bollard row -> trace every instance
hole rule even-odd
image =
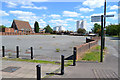
[[[19,54],[20,50],[19,52],[19,46],[16,46],[16,58],[19,58]],[[5,57],[5,46],[2,46],[2,57]],[[33,47],[31,47],[31,59],[33,59]]]

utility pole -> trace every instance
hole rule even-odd
[[[103,41],[104,36],[104,32],[103,23],[103,15],[101,15],[101,53],[100,62],[103,62],[103,43],[104,39]]]
[[[106,30],[105,32],[106,24],[106,17],[104,17],[104,31],[103,40],[103,49],[105,49],[105,38]],[[106,0],[105,0],[104,7],[104,16],[106,15]]]

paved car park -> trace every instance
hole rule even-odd
[[[64,55],[66,57],[70,56],[71,54],[72,56],[72,50],[74,46],[83,44],[84,42],[85,44],[85,38],[87,37],[79,36],[75,36],[59,35],[12,35],[14,36],[11,35],[7,36],[2,36],[2,45],[5,46],[6,51],[6,55],[9,56],[13,55],[11,56],[15,57],[16,55],[16,46],[19,46],[20,50],[20,57],[25,58],[30,58],[30,47],[33,47],[34,54],[34,58],[36,59],[45,60],[55,61],[60,60],[60,55]],[[55,50],[59,50],[58,52]]]

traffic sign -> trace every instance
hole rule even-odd
[[[101,22],[101,16],[91,16],[91,22]]]
[[[101,16],[91,16],[91,22],[101,22]],[[114,15],[103,15],[103,17],[114,17]]]

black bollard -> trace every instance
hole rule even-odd
[[[39,64],[36,66],[37,70],[37,80],[41,80],[41,65]]]
[[[2,57],[5,57],[5,49],[3,45],[2,48]]]
[[[65,74],[64,73],[64,55],[61,55],[61,75]]]
[[[17,56],[15,57],[19,58],[19,46],[16,46],[16,47]]]
[[[73,66],[77,65],[76,64],[76,47],[74,47],[73,56]]]
[[[33,59],[33,47],[31,47],[31,59]]]

